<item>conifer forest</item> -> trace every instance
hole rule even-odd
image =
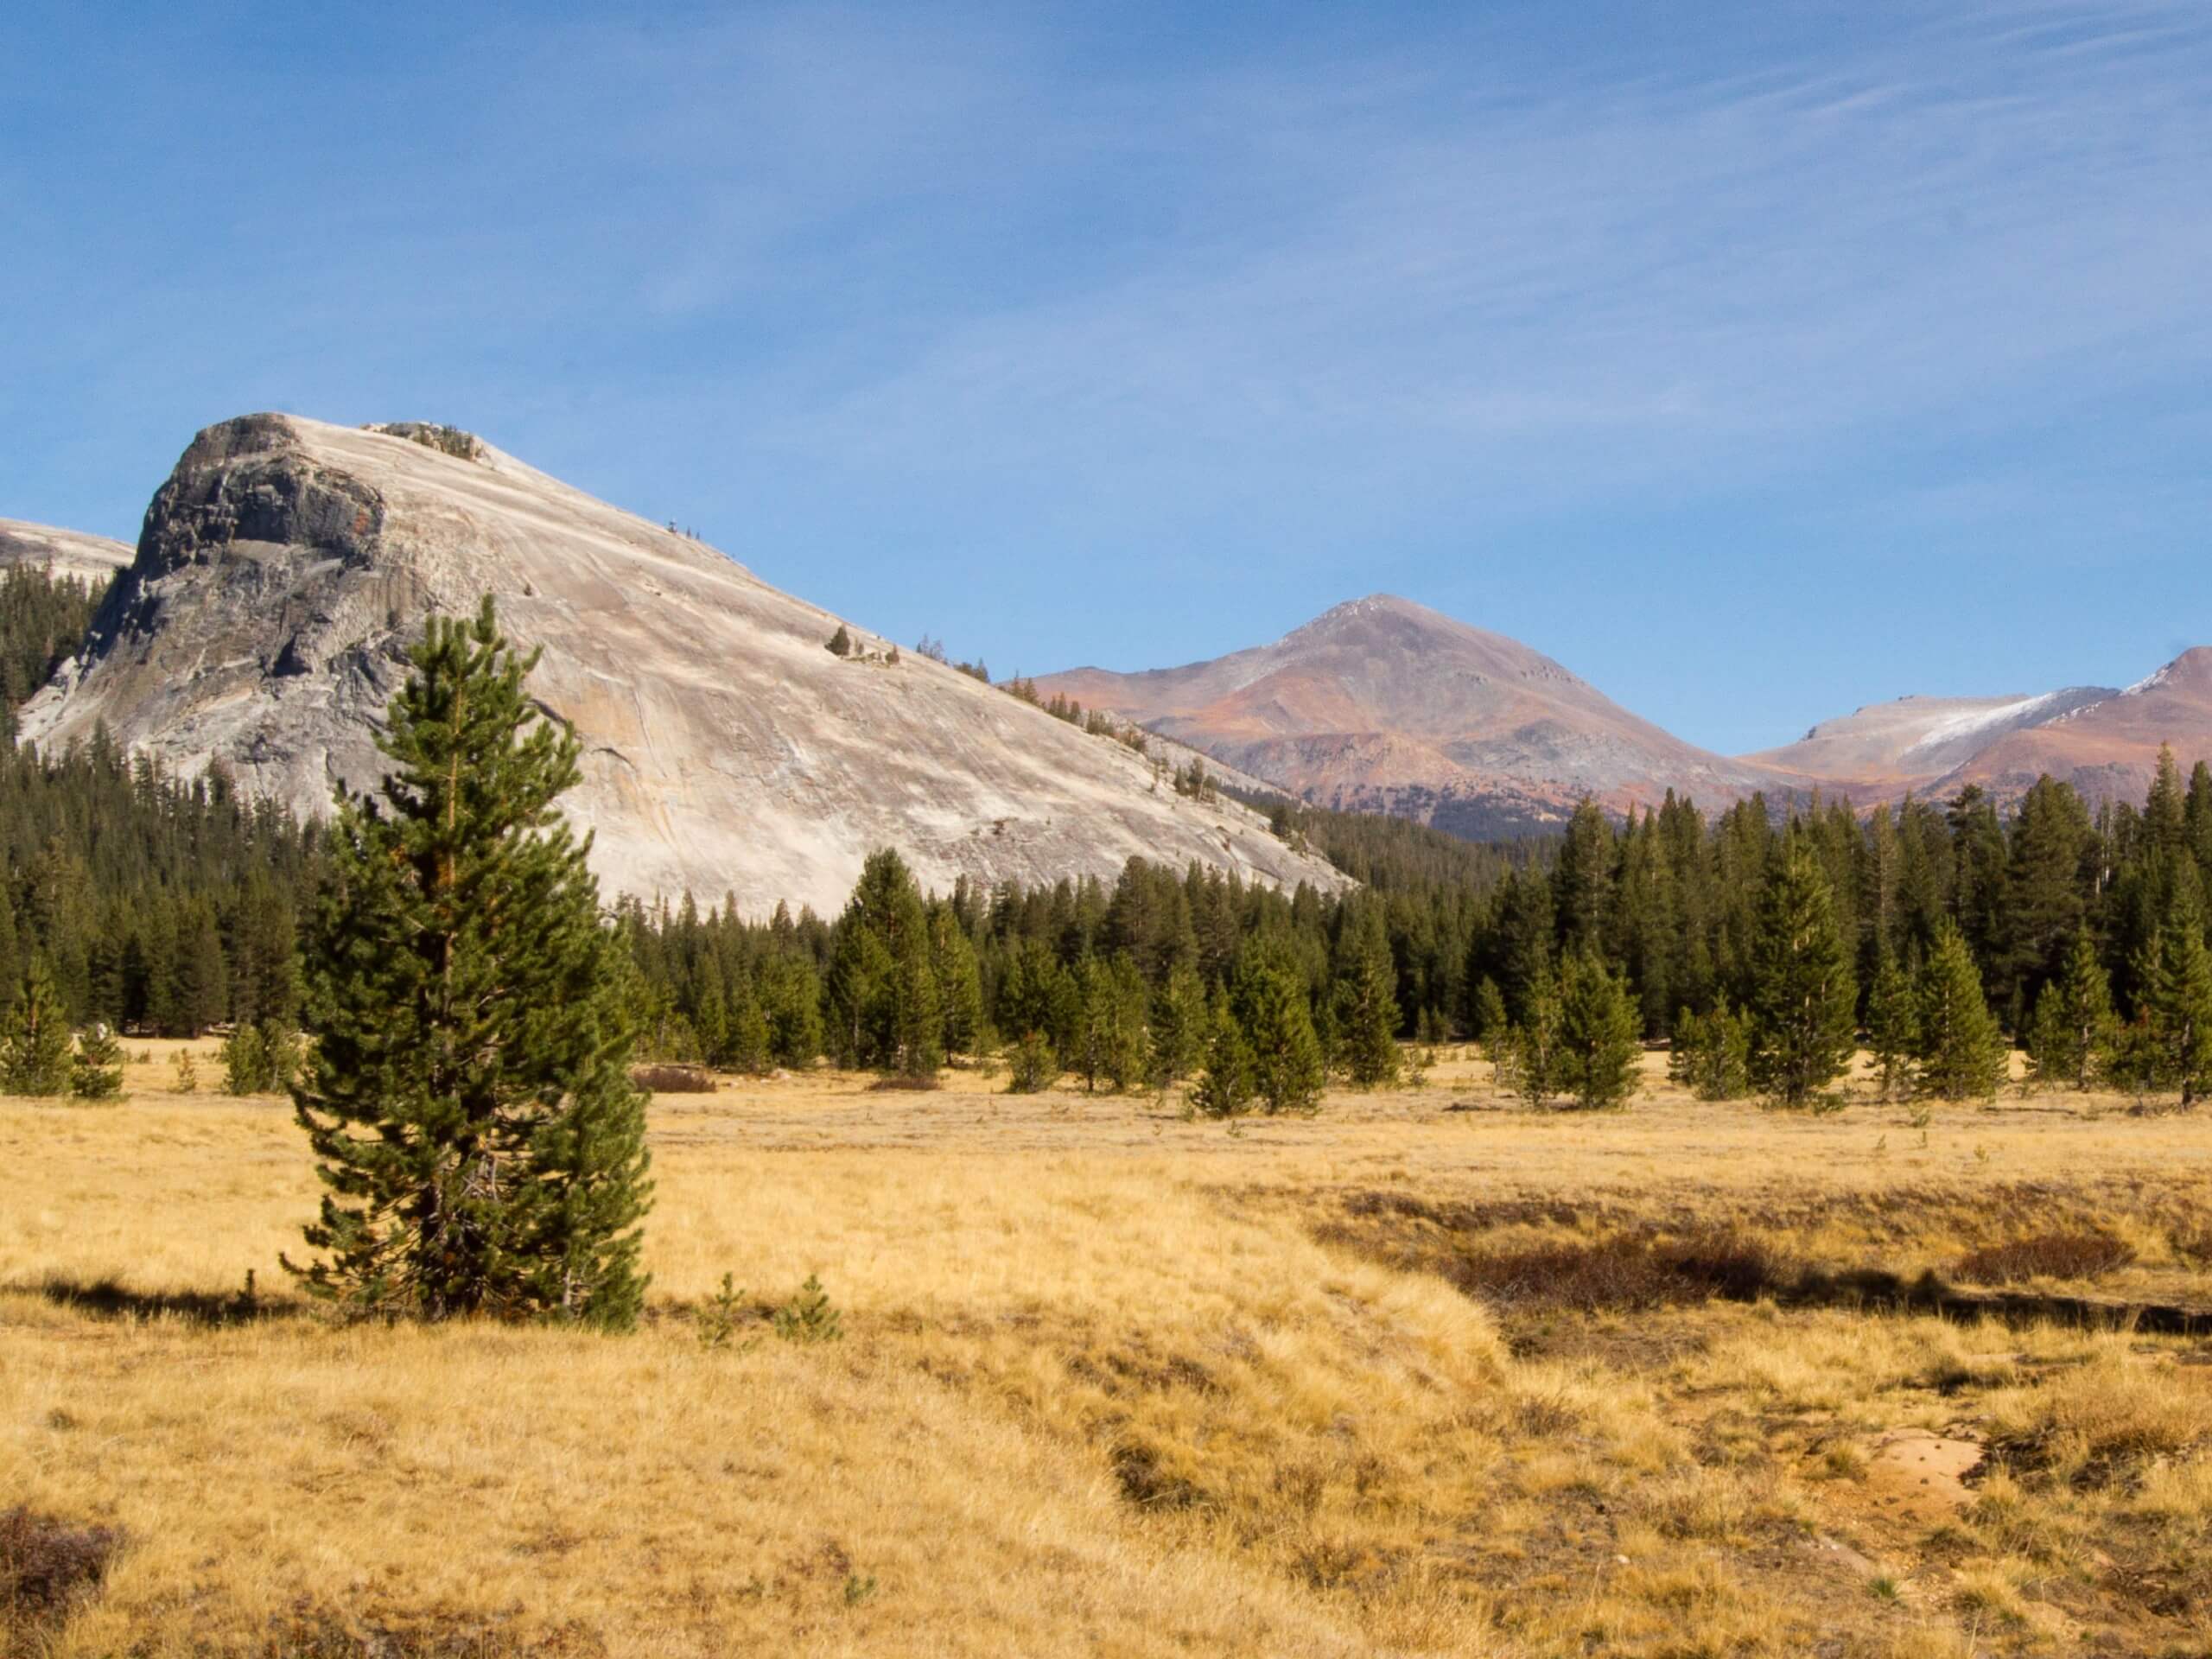
[[[2005,1044],[2025,1047],[2037,1080],[2196,1096],[2212,1079],[2212,963],[2207,963],[2207,882],[2212,879],[2212,767],[2166,754],[2145,801],[2090,808],[2069,785],[2042,779],[2006,810],[1979,791],[1857,810],[1848,800],[1742,801],[1714,813],[1674,797],[1618,823],[1586,801],[1556,836],[1476,846],[1410,823],[1262,802],[1276,834],[1313,846],[1362,885],[1339,897],[1244,885],[1222,873],[1129,863],[1118,879],[921,893],[893,848],[873,857],[842,915],[741,916],[710,894],[620,900],[606,914],[635,970],[627,982],[641,1056],[751,1071],[832,1060],[898,1076],[926,1076],[950,1059],[1006,1051],[1020,1080],[1076,1073],[1089,1089],[1133,1090],[1200,1076],[1222,1111],[1309,1106],[1327,1072],[1370,1083],[1396,1075],[1396,1043],[1484,1042],[1529,1097],[1611,1104],[1625,1088],[1623,1057],[1639,1044],[1671,1043],[1678,1069],[1713,1097],[1760,1092],[1796,1103],[1815,1099],[1863,1041],[1894,1084],[1968,1098],[1993,1090]],[[334,878],[325,829],[248,800],[219,768],[188,780],[127,758],[104,740],[55,755],[11,744],[0,761],[0,999],[20,1023],[31,985],[68,1026],[172,1037],[247,1027],[276,1047],[300,1019],[302,926]],[[10,710],[74,645],[98,599],[82,584],[17,568],[0,585],[0,626]]]

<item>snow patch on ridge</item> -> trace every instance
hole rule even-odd
[[[1929,728],[1904,753],[1909,755],[1959,740],[2024,722],[2037,711],[2056,704],[2063,694],[2054,692],[2003,703],[1991,709],[1967,712],[1943,720]]]

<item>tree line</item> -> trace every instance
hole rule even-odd
[[[741,1068],[804,1064],[818,1049],[843,1063],[909,1072],[1004,1044],[1020,1078],[1064,1064],[1092,1087],[1152,1086],[1199,1072],[1226,1007],[1255,1051],[1304,1052],[1307,1027],[1321,1065],[1357,1075],[1351,1056],[1376,1032],[1417,1043],[1472,1038],[1489,1043],[1505,1084],[1535,1098],[1616,1099],[1643,1044],[1670,1042],[1680,1073],[1713,1099],[1758,1091],[1796,1103],[1819,1097],[1863,1039],[1872,1049],[1885,1087],[1972,1098],[1996,1087],[2012,1039],[2026,1047],[2036,1078],[2196,1096],[2208,1084],[2204,892],[2212,868],[2212,770],[2200,764],[2186,784],[2167,753],[2144,804],[2089,808],[2067,784],[2042,779],[2008,816],[1973,787],[1942,807],[1913,799],[1862,816],[1838,800],[1776,819],[1757,797],[1709,819],[1675,797],[1618,824],[1586,802],[1553,844],[1473,848],[1411,825],[1274,806],[1276,833],[1310,842],[1366,884],[1340,896],[1253,887],[1197,866],[1179,874],[1133,861],[1118,879],[921,895],[896,855],[878,855],[836,921],[782,911],[762,925],[724,907],[625,906],[622,918],[651,1006],[644,1026],[657,1052]],[[1304,1021],[1287,1039],[1263,982],[1294,988]]]

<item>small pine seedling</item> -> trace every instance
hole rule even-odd
[[[842,1340],[841,1316],[831,1303],[817,1276],[811,1274],[798,1293],[772,1316],[774,1332],[779,1339],[810,1344]]]
[[[174,1085],[175,1092],[188,1094],[195,1092],[198,1085],[198,1075],[193,1056],[188,1050],[179,1049],[174,1056],[175,1079]]]
[[[722,1276],[719,1288],[701,1312],[696,1335],[702,1347],[711,1350],[727,1347],[742,1316],[744,1292],[734,1286],[734,1275],[727,1272]]]

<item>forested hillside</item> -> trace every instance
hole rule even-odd
[[[12,741],[13,709],[77,646],[99,599],[84,582],[19,566],[0,575],[0,637],[4,651],[10,741],[0,753],[0,849],[6,875],[0,886],[0,1001],[12,1001],[29,961],[42,957],[72,1021],[185,1036],[231,1020],[289,1021],[296,1009],[295,920],[317,881],[316,838],[273,804],[248,804],[219,772],[186,784],[163,777],[149,761],[130,762],[103,736],[66,755],[43,756]]]
[[[16,709],[45,682],[61,661],[77,649],[105,589],[80,579],[55,575],[41,566],[19,564],[0,569],[0,734],[13,736]]]

